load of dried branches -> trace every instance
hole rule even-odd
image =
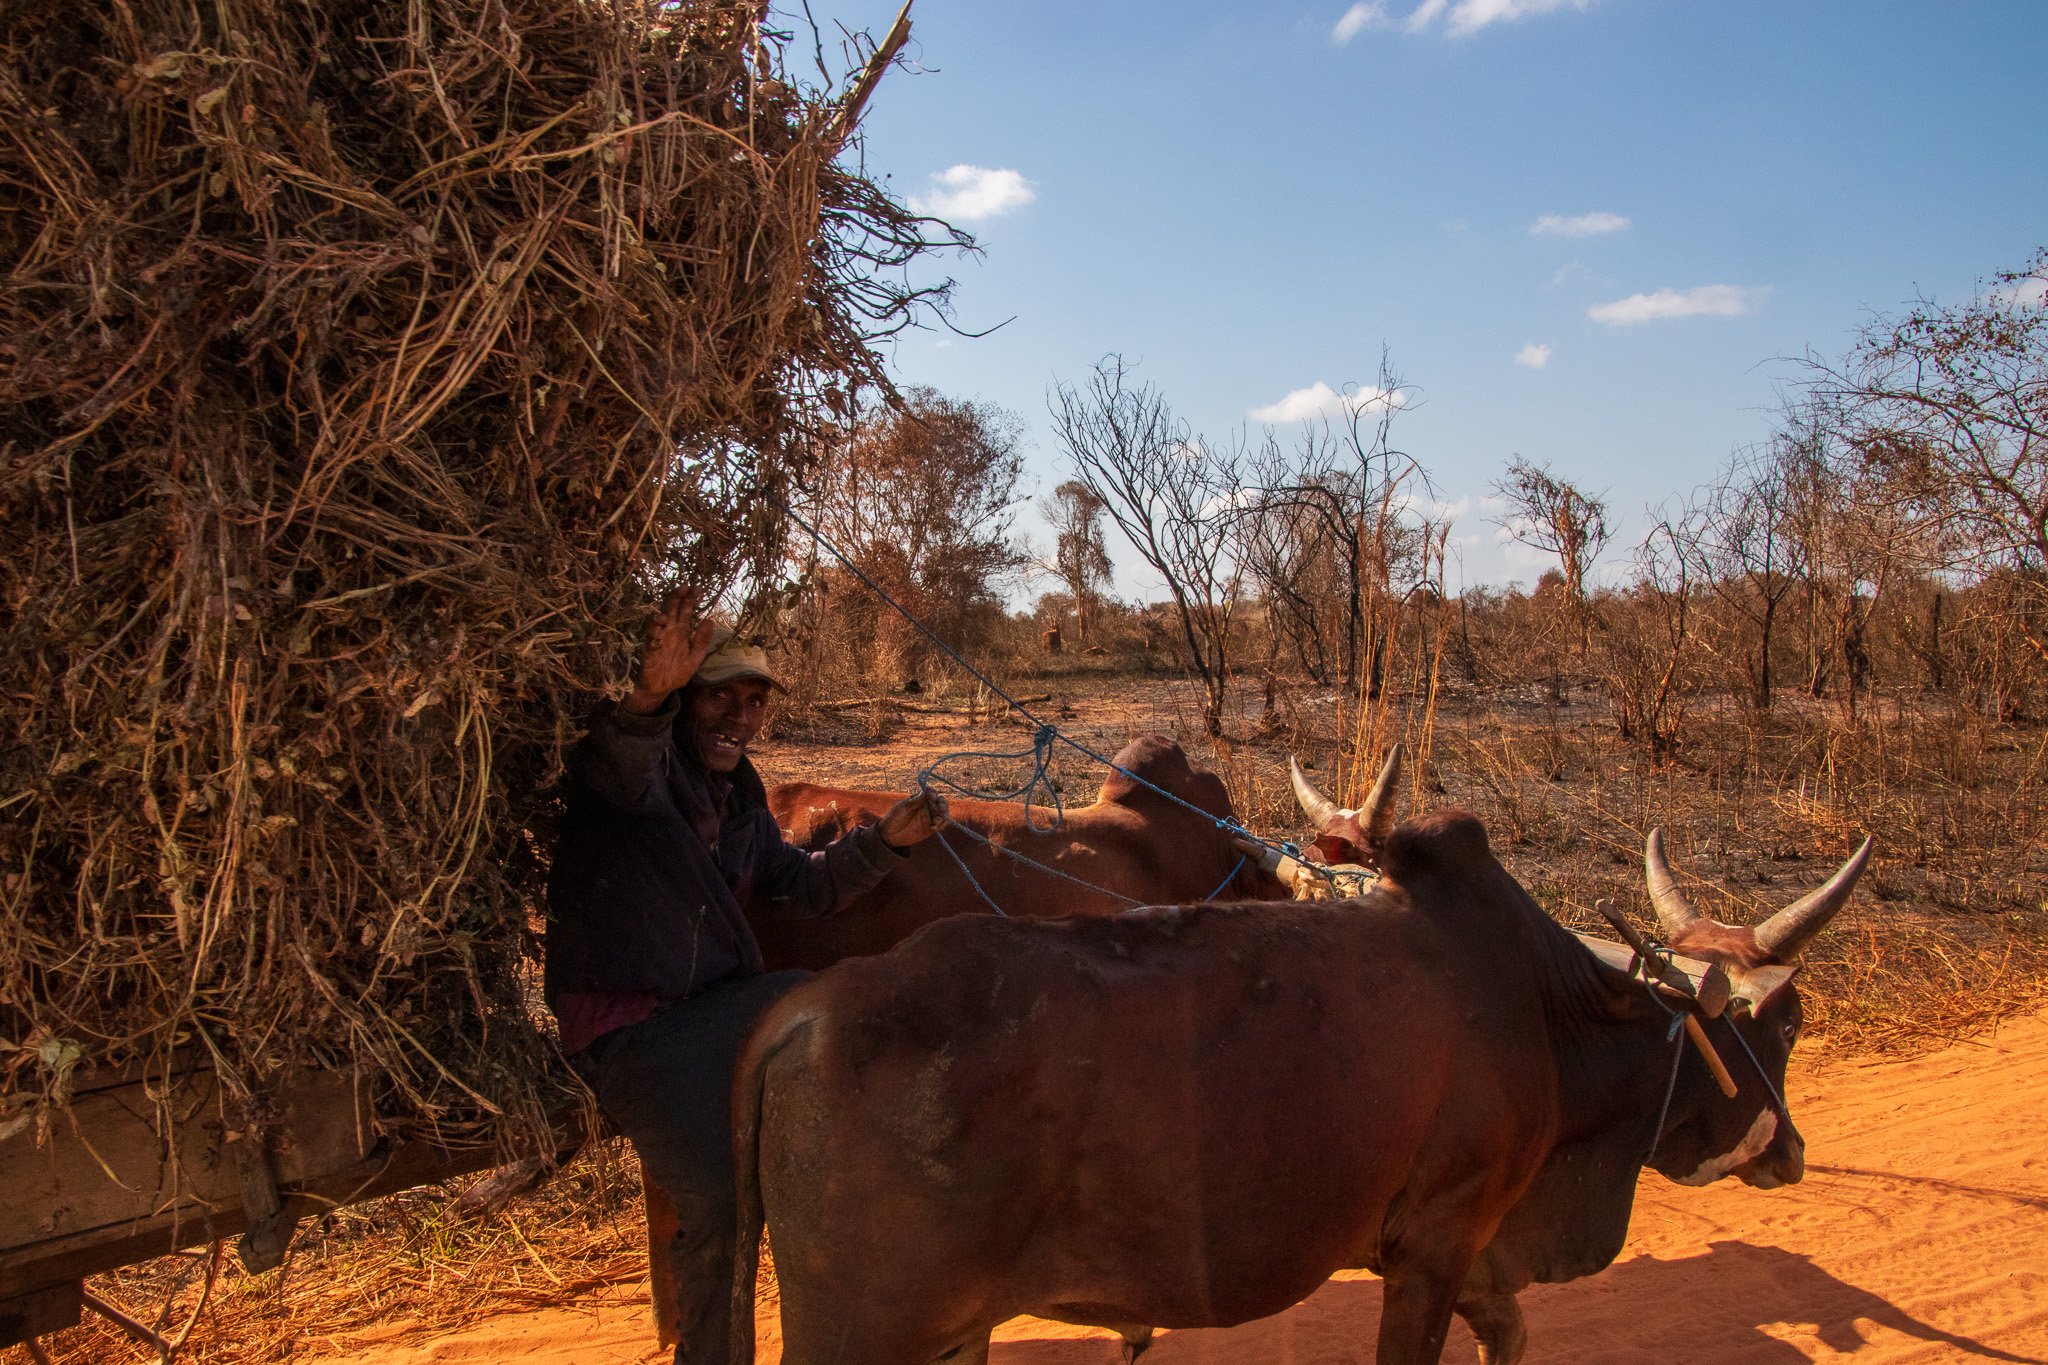
[[[797,83],[759,0],[123,0],[91,5],[29,0],[0,24],[0,504],[9,543],[0,559],[0,1127],[48,1116],[79,1066],[163,1066],[173,1054],[210,1061],[259,1123],[265,1086],[287,1066],[357,1067],[378,1077],[385,1129],[459,1139],[539,1130],[550,1057],[529,1002],[547,787],[593,693],[620,673],[643,602],[665,573],[712,587],[771,571],[783,487],[804,473],[810,428],[882,378],[872,343],[933,299],[900,269],[926,248],[957,243],[838,160],[854,108],[828,77]]]

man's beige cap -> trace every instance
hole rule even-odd
[[[715,686],[741,679],[754,679],[762,681],[779,691],[787,691],[785,685],[770,671],[766,651],[758,646],[736,642],[729,627],[719,626],[714,631],[712,652],[707,655],[692,679],[692,686]]]

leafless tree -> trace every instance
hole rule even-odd
[[[1153,385],[1136,383],[1120,357],[1111,356],[1098,363],[1084,386],[1057,385],[1050,404],[1055,431],[1075,480],[1087,489],[1148,566],[1164,580],[1194,676],[1204,690],[1203,723],[1211,735],[1221,735],[1225,693],[1230,673],[1230,625],[1240,601],[1241,573],[1227,525],[1241,497],[1242,451],[1215,446],[1189,433]]]
[[[1781,433],[1759,454],[1733,461],[1720,483],[1708,491],[1696,525],[1704,579],[1715,593],[1748,627],[1752,639],[1742,653],[1751,702],[1758,710],[1770,710],[1773,696],[1773,653],[1781,613],[1807,576],[1806,539],[1800,535],[1794,517],[1796,485],[1801,476],[1799,462],[1803,458],[1789,434]]]
[[[1405,596],[1426,577],[1424,565],[1432,528],[1416,508],[1429,483],[1416,460],[1391,445],[1391,424],[1407,393],[1383,359],[1377,384],[1369,391],[1347,395],[1340,418],[1305,429],[1291,449],[1269,431],[1252,467],[1257,489],[1241,502],[1237,524],[1246,568],[1270,606],[1276,631],[1289,639],[1305,669],[1321,682],[1332,679],[1331,643],[1344,684],[1377,696],[1383,683],[1387,654]]]
[[[1547,465],[1536,465],[1517,455],[1493,490],[1505,505],[1505,513],[1497,522],[1515,541],[1557,556],[1581,656],[1585,650],[1589,620],[1586,583],[1592,566],[1610,538],[1605,501],[1552,474]]]
[[[1910,523],[1917,545],[1949,568],[2031,584],[2048,606],[2048,300],[2048,248],[2043,248],[2022,269],[2000,275],[1996,285],[1964,304],[1945,306],[1922,300],[1898,318],[1880,318],[1868,326],[1844,366],[1806,361],[1805,387],[1812,403],[1826,414],[1855,457],[1857,482],[1871,502],[1888,505],[1900,526]],[[2048,639],[2029,633],[2030,647],[2048,660]]]
[[[1622,738],[1641,744],[1655,757],[1666,757],[1678,747],[1685,714],[1692,610],[1698,585],[1696,569],[1700,530],[1696,512],[1660,517],[1637,549],[1635,581],[1621,594],[1628,618],[1602,634],[1601,651],[1607,687]]]

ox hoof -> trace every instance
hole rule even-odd
[[[1120,1329],[1122,1365],[1133,1365],[1151,1344],[1154,1329],[1150,1327]]]
[[[1527,1344],[1526,1327],[1514,1296],[1510,1294],[1486,1295],[1459,1303],[1457,1310],[1477,1339],[1479,1365],[1515,1365],[1523,1359]]]

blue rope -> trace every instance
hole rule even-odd
[[[1684,1055],[1683,1025],[1684,1015],[1671,1011],[1658,999],[1659,1006],[1666,1008],[1671,1017],[1666,1041],[1673,1049],[1671,1066],[1660,1110],[1652,1129],[1649,1146],[1638,1165],[1648,1165],[1661,1143],[1664,1124],[1669,1112]],[[1651,999],[1656,999],[1652,986]]]
[[[918,786],[928,792],[936,784],[968,798],[994,801],[1022,800],[1027,828],[1036,833],[1050,833],[1064,826],[1064,811],[1062,797],[1049,772],[1052,744],[1059,734],[1053,725],[1042,725],[1036,734],[1031,749],[1014,752],[957,751],[943,755],[919,772]],[[969,758],[1008,761],[1028,758],[1033,760],[1033,770],[1021,786],[1005,791],[972,788],[938,773],[939,766],[956,760]],[[1033,817],[1034,799],[1041,790],[1045,793],[1045,803],[1052,808],[1052,821],[1041,827]]]
[[[936,831],[934,836],[940,847],[944,849],[959,868],[969,885],[993,913],[999,917],[1008,917],[1005,911],[988,894],[957,851],[945,839],[946,828],[965,829],[965,827],[950,822],[947,826]]]
[[[1242,870],[1247,860],[1249,855],[1241,853],[1236,863],[1226,875],[1224,879],[1203,899],[1204,903],[1213,902],[1235,879]]]
[[[830,541],[810,522],[785,502],[778,502],[784,512],[826,552],[945,655],[1036,728],[1041,739],[1047,736],[1212,823],[1216,829],[1230,837],[1246,839],[1274,852],[1292,856],[1299,851],[1285,843],[1268,840],[1247,829],[1234,820],[1219,817],[1104,756],[1045,721],[955,650]],[[1032,753],[1040,763],[1027,789],[1042,777],[1046,758],[1040,754],[1041,744],[1035,739]],[[1313,863],[1303,864],[1316,870],[1334,885],[1334,876]],[[946,755],[925,770],[926,774],[950,758],[962,755]],[[1049,751],[1050,740],[1043,747]]]
[[[1778,1087],[1774,1084],[1749,1042],[1736,1025],[1734,1020],[1724,1014],[1723,1019],[1752,1064],[1764,1089],[1776,1108],[1777,1112],[1795,1137],[1799,1137],[1799,1132],[1789,1112],[1789,1107]]]
[[[957,822],[949,822],[945,829],[956,830],[1000,854],[1094,893],[1120,901],[1131,907],[1142,907],[1145,902],[1103,887],[995,842],[984,834]],[[949,853],[982,899],[1000,916],[1004,913],[977,880],[960,855],[950,844],[944,844],[942,831],[939,837]]]

